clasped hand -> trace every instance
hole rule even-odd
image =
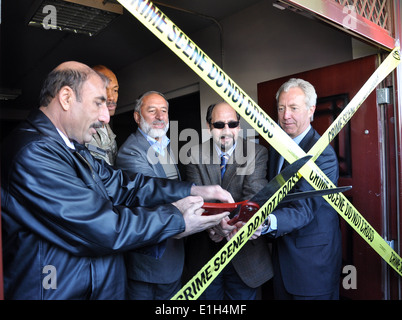
[[[240,221],[233,225],[228,224],[228,223],[230,219],[226,216],[227,217],[223,218],[219,224],[207,230],[210,237],[214,242],[219,242],[223,240],[223,238],[226,238],[228,242],[246,223],[241,221]],[[250,237],[251,241],[257,239],[261,234],[262,228],[261,224],[256,230],[252,236]]]
[[[229,215],[229,212],[224,212],[219,214],[206,216],[202,216],[204,209],[201,208],[205,200],[210,201],[216,201],[233,203],[234,201],[230,193],[222,188],[218,185],[214,185],[212,186],[192,186],[191,191],[191,195],[185,198],[172,203],[182,213],[185,224],[185,231],[175,236],[174,238],[181,238],[213,227],[219,224],[221,220]]]

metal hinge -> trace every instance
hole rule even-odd
[[[391,102],[392,87],[389,87],[385,88],[380,88],[376,90],[377,95],[377,104],[390,104]]]
[[[393,250],[395,249],[394,244],[395,244],[394,240],[387,240],[386,236],[384,239],[385,241],[391,248]]]

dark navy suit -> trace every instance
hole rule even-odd
[[[311,299],[315,297],[320,299],[335,298],[339,296],[338,292],[341,269],[341,237],[338,214],[326,201],[323,197],[315,197],[286,204],[279,205],[273,213],[277,218],[277,230],[275,236],[273,255],[275,297],[281,299],[289,298],[288,293],[295,298],[303,298]],[[336,185],[339,175],[339,168],[336,154],[331,146],[328,146],[315,162],[331,181]],[[270,180],[278,173],[278,163],[280,155],[271,147],[269,151],[269,165],[268,170]],[[312,127],[299,145],[307,153],[320,137]],[[294,189],[299,191],[311,190],[314,188],[302,177]]]

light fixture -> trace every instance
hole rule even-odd
[[[0,100],[13,100],[20,96],[22,92],[20,89],[12,89],[0,87]]]
[[[52,29],[77,33],[93,36],[106,27],[110,22],[123,13],[123,7],[114,0],[43,0],[29,21],[28,25],[48,29]]]
[[[286,8],[280,1],[276,1],[272,3],[272,6],[280,10],[285,10]]]

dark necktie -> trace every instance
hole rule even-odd
[[[226,154],[222,154],[221,157],[221,163],[220,167],[221,171],[221,179],[223,179],[224,174],[226,170],[226,165],[229,158],[230,157]]]

